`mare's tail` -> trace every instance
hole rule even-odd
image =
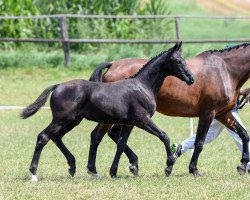
[[[37,112],[46,102],[49,96],[50,92],[51,92],[60,84],[55,84],[57,85],[53,85],[45,89],[39,97],[30,105],[23,109],[24,110],[20,113],[20,117],[23,119],[27,118],[31,116]]]
[[[104,68],[108,68],[109,69],[112,65],[112,63],[103,63],[99,65],[95,70],[91,76],[89,80],[90,81],[96,82],[100,82],[101,80],[102,75],[102,71]]]

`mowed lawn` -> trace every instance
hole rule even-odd
[[[166,165],[166,156],[164,146],[160,140],[142,130],[135,128],[129,139],[128,143],[139,157],[139,177],[134,179],[128,168],[130,163],[124,154],[119,164],[118,178],[114,179],[109,177],[109,169],[117,147],[106,135],[98,148],[97,163],[97,170],[103,176],[99,179],[91,178],[86,172],[90,134],[96,123],[85,120],[78,126],[64,137],[64,141],[67,146],[76,157],[77,171],[74,178],[69,177],[67,161],[55,145],[51,142],[45,147],[41,157],[38,169],[39,182],[33,183],[29,180],[28,171],[36,140],[37,135],[47,126],[51,119],[51,110],[42,110],[32,117],[25,120],[19,118],[19,110],[0,111],[0,199],[237,199],[250,199],[250,175],[239,176],[235,168],[240,162],[241,155],[230,135],[225,130],[213,144],[206,145],[200,157],[198,165],[202,177],[195,178],[188,173],[188,168],[191,152],[187,153],[179,158],[170,177],[164,176],[164,169]],[[31,103],[49,85],[75,78],[81,78],[88,79],[92,71],[73,71],[62,68],[56,69],[46,69],[28,68],[12,70],[14,69],[0,70],[0,105],[16,105],[25,106]],[[171,118],[157,113],[153,118],[157,125],[167,133],[173,142],[180,142],[189,136],[189,118]],[[246,106],[239,114],[246,127],[250,131],[250,106]],[[197,127],[197,122],[195,118],[193,126]],[[246,86],[250,87],[249,80]]]

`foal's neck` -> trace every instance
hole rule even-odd
[[[166,77],[167,76],[165,63],[163,59],[160,59],[156,61],[152,63],[151,63],[147,66],[144,67],[146,68],[141,70],[141,71],[135,78],[148,87],[153,92],[155,96],[157,96],[162,85]]]

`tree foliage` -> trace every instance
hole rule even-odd
[[[5,16],[9,15],[14,16],[25,15],[66,14],[86,14],[121,15],[145,15],[149,14],[154,15],[165,14],[169,13],[164,0],[150,0],[146,1],[134,0],[101,0],[103,1],[95,0],[14,0],[0,0],[0,15]],[[166,38],[166,34],[169,30],[169,20],[159,21],[154,20],[114,19],[79,19],[71,18],[67,20],[69,36],[71,38],[120,38],[124,39],[135,38],[140,38],[144,39],[156,36],[157,39],[162,38]],[[40,19],[4,20],[0,20],[0,37],[19,38],[61,38],[60,28],[58,19],[47,18],[45,19]],[[82,45],[74,44],[73,48],[77,49],[81,48]],[[151,30],[156,30],[156,32],[152,32]],[[161,30],[163,26],[165,30]],[[49,44],[55,46],[57,44]]]

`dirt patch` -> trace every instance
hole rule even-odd
[[[210,10],[214,11],[219,14],[228,15],[236,14],[237,15],[249,15],[250,17],[250,0],[196,0]]]

